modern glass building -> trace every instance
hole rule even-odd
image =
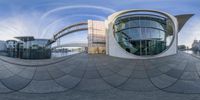
[[[151,55],[155,55],[160,53],[167,49],[170,45],[172,41],[173,37],[173,26],[174,28],[172,21],[163,16],[161,16],[153,14],[129,14],[131,15],[126,15],[119,17],[115,20],[114,27],[114,34],[115,38],[122,48],[126,50],[128,52],[137,55],[142,56]]]
[[[15,37],[15,38],[20,40],[18,41],[12,40],[8,40],[7,43],[7,48],[8,56],[11,57],[25,59],[47,59],[51,57],[51,45],[47,45],[49,41],[48,39],[34,39],[34,37],[30,37],[26,36],[27,37]]]
[[[125,58],[142,59],[161,57],[176,54],[177,52],[177,43],[178,33],[185,23],[192,15],[192,14],[181,15],[175,16],[169,14],[165,12],[153,10],[123,10],[125,11],[120,11],[113,14],[109,16],[107,20],[105,21],[106,27],[106,54],[113,56]]]

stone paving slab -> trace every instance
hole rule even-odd
[[[21,90],[20,91],[20,92],[31,93],[45,93],[58,92],[65,91],[65,88],[59,85],[54,81],[53,80],[39,81],[35,81],[33,80],[30,84]]]
[[[159,88],[161,89],[166,88],[173,84],[178,80],[174,78],[164,74],[161,75],[156,77],[151,78],[151,80],[153,83],[155,85]]]
[[[182,80],[198,80],[199,78],[198,74],[195,70],[195,72],[186,72],[188,71],[184,72],[182,76],[181,77]]]
[[[152,83],[151,85],[151,82],[147,79],[129,79],[127,82],[120,86],[120,89],[132,91],[144,92],[148,92],[158,90],[155,86],[154,87]]]
[[[8,88],[12,90],[16,91],[20,90],[24,88],[29,84],[31,80],[26,79],[16,75],[13,76],[5,79],[3,79],[1,80],[4,85]]]
[[[79,84],[81,80],[81,78],[74,77],[69,75],[66,75],[62,77],[54,80],[56,81],[56,82],[63,87],[67,89],[69,89],[73,88]]]
[[[112,86],[114,87],[118,87],[119,86],[125,82],[127,82],[125,81],[129,78],[127,77],[125,77],[118,74],[115,74],[107,77],[103,77],[104,80]]]
[[[14,90],[12,90],[8,88],[3,84],[2,83],[1,81],[0,83],[0,93],[4,94],[5,93],[9,93],[13,91]]]
[[[131,79],[138,79],[147,78],[148,77],[146,71],[144,70],[134,70],[130,76]]]
[[[33,77],[36,71],[36,68],[34,67],[31,68],[31,67],[27,68],[26,68],[21,71],[22,72],[15,74],[17,75],[24,78],[29,79],[33,79]]]
[[[10,77],[14,75],[16,75],[7,69],[5,68],[2,70],[0,70],[0,79],[5,79]]]
[[[37,68],[34,76],[33,79],[34,80],[38,81],[51,80],[52,78],[49,73],[47,69],[46,70],[42,70],[39,68]]]
[[[48,68],[49,75],[53,78],[56,79],[61,77],[65,75],[66,75],[66,73],[59,69],[55,67],[51,67],[53,68]]]
[[[90,91],[94,92],[98,91],[107,90],[113,88],[112,86],[111,86],[101,79],[83,79],[83,81],[82,79],[80,83],[75,89],[83,91]]]
[[[174,78],[178,78],[176,79],[180,78],[183,72],[184,71],[180,70],[172,68],[172,69],[169,70],[166,74]]]

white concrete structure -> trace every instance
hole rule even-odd
[[[117,12],[109,16],[107,20],[105,21],[106,29],[106,54],[112,56],[123,58],[140,59],[146,59],[153,58],[162,57],[175,54],[177,53],[177,49],[178,33],[180,28],[178,27],[179,23],[176,17],[169,14],[168,13],[154,10],[140,10],[133,9],[129,10],[126,10]],[[154,15],[155,16],[162,16],[166,18],[166,20],[167,18],[166,23],[168,23],[167,21],[171,21],[172,31],[173,36],[170,43],[168,47],[160,53],[153,55],[136,55],[132,53],[128,52],[123,48],[122,47],[117,41],[115,36],[115,30],[114,28],[115,22],[119,17],[128,16],[129,14],[134,15],[134,13],[139,13],[143,16],[142,14],[150,13]],[[185,22],[181,22],[181,28],[186,21]],[[167,41],[166,39],[165,41]],[[124,26],[125,28],[125,25]]]

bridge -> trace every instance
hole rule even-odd
[[[75,32],[84,31],[88,30],[88,23],[86,22],[80,22],[82,23],[77,23],[66,27],[61,30],[55,34],[54,34],[52,39],[51,40],[47,45],[50,45],[58,40],[59,41],[60,38],[67,35]],[[76,43],[74,44],[66,44],[61,46],[71,46],[69,45],[74,46],[75,44],[79,45],[76,47],[80,46],[83,47],[84,46],[85,48],[85,44]],[[57,48],[58,47],[61,47],[59,43],[58,44]]]

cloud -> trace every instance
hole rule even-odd
[[[34,36],[39,37],[37,36],[38,30],[38,19],[37,15],[34,15],[34,13],[24,14],[20,13],[22,14],[16,14],[13,16],[12,16],[5,18],[2,22],[1,20],[0,27],[0,34],[4,34],[4,37],[1,36],[0,39],[4,40],[10,38],[12,38],[16,36]]]
[[[96,9],[101,10],[105,12],[112,13],[116,12],[116,11],[110,8],[100,6],[86,5],[74,5],[70,6],[65,6],[56,8],[49,11],[43,14],[43,16],[41,16],[41,18],[42,20],[51,14],[58,11],[65,10],[73,9],[78,8],[82,8],[80,9],[85,8]]]
[[[65,27],[66,27],[71,24],[76,24],[74,23],[70,23],[70,19],[72,19],[76,17],[80,17],[78,18],[83,17],[81,18],[86,17],[92,17],[92,19],[103,20],[107,19],[106,18],[106,17],[98,15],[88,14],[75,14],[73,15],[68,15],[64,17],[60,18],[59,18],[55,20],[45,27],[43,29],[41,33],[41,37],[43,37],[48,34],[54,34]],[[67,26],[62,27],[61,28],[59,24],[63,24]],[[65,23],[64,20],[67,20]]]

